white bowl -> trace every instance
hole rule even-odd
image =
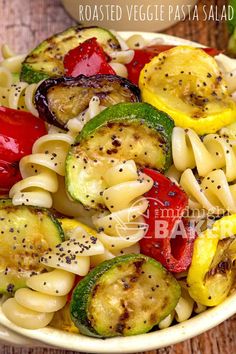
[[[0,340],[10,343],[27,346],[41,346],[46,345],[76,351],[91,353],[133,353],[150,350],[157,349],[177,343],[198,335],[216,326],[236,313],[236,294],[234,293],[226,299],[223,303],[216,307],[210,309],[186,321],[163,330],[153,332],[136,336],[111,338],[107,340],[88,337],[81,335],[68,333],[49,327],[39,330],[29,330],[23,329],[11,323],[3,314],[0,307],[0,324],[5,327],[0,331]],[[159,38],[165,43],[178,45],[182,44],[196,46],[201,46],[199,44],[179,38],[162,34],[135,32],[120,32],[124,40],[133,34],[142,34],[147,40],[151,40],[155,38]],[[12,331],[18,333],[13,335]]]

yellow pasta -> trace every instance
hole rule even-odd
[[[109,64],[113,69],[115,71],[116,75],[126,78],[128,77],[128,73],[127,69],[125,65],[126,64],[130,63],[133,59],[134,55],[134,50],[130,49],[127,48],[126,50],[116,51],[110,54],[111,59],[111,63],[110,61]]]
[[[1,95],[0,97],[1,101],[1,105],[4,98],[5,97],[1,97],[6,93],[6,89],[13,85],[14,81],[14,77],[9,69],[0,65],[0,85]]]
[[[31,310],[18,304],[18,303],[15,298],[9,298],[2,306],[2,310],[5,316],[13,323],[20,327],[22,327],[28,329],[37,329],[45,327],[50,323],[53,317],[53,313],[43,313]]]
[[[91,227],[93,227],[93,225],[91,219],[95,212],[94,210],[88,210],[81,204],[80,203],[70,199],[66,191],[65,180],[66,179],[62,176],[58,176],[58,188],[56,192],[52,194],[53,206],[54,210],[55,209],[62,214],[65,215],[72,217],[77,218],[82,222],[87,225]]]
[[[95,96],[90,99],[88,110],[87,109],[81,113],[76,117],[73,118],[68,121],[67,126],[68,129],[70,134],[76,136],[82,129],[85,124],[90,120],[97,115],[103,110],[107,107],[100,105],[100,101],[99,97]]]
[[[182,175],[180,179],[180,184],[185,191],[188,195],[190,199],[190,208],[202,208],[206,209],[210,213],[219,214],[223,214],[227,211],[230,213],[236,213],[236,184],[229,185],[225,174],[222,170],[219,169],[211,172],[199,183],[191,170],[187,169]]]
[[[38,329],[47,326],[51,321],[55,312],[61,309],[65,306],[67,299],[67,295],[73,287],[75,277],[73,274],[57,269],[50,272],[32,276],[32,277],[27,280],[27,284],[28,288],[23,288],[16,291],[14,299],[13,297],[5,301],[2,306],[2,310],[6,317],[12,322],[21,327],[29,329]]]
[[[125,41],[130,49],[141,49],[147,45],[147,42],[142,35],[136,34],[131,36]]]
[[[34,105],[34,94],[37,88],[41,83],[28,85],[28,83],[19,81],[19,76],[21,68],[21,64],[25,57],[25,55],[15,55],[6,44],[1,47],[2,52],[3,60],[0,64],[0,105],[2,105],[14,109],[18,109],[25,110],[29,111],[36,116],[38,116],[38,113]]]
[[[21,65],[26,56],[25,54],[20,55],[16,55],[9,47],[8,45],[4,44],[3,44],[1,48],[1,52],[2,54],[3,60],[0,65],[5,68],[9,70],[12,73],[19,74],[21,69]]]
[[[114,62],[110,62],[109,64],[116,73],[116,75],[126,78],[128,78],[128,71],[125,65],[121,63]]]
[[[164,319],[158,325],[160,329],[168,328],[172,323],[175,320],[180,323],[185,321],[189,319],[192,315],[194,313],[200,313],[206,310],[206,306],[204,306],[194,301],[189,294],[188,290],[187,290],[185,282],[181,281],[180,280],[181,290],[181,296],[176,306],[175,310]]]
[[[134,55],[134,50],[130,49],[126,49],[128,50],[115,51],[111,53],[110,52],[111,63],[115,63],[126,64],[130,63],[133,59]]]
[[[163,45],[165,44],[169,45],[169,43],[166,43],[164,39],[163,38],[159,38],[157,37],[151,40],[146,39],[140,34],[136,34],[131,36],[126,40],[127,47],[134,50],[135,49],[141,49],[147,46],[159,45]]]
[[[104,260],[118,254],[123,250],[132,246],[134,247],[145,235],[146,225],[142,216],[145,212],[148,206],[148,201],[142,197],[144,193],[151,189],[153,182],[150,177],[138,172],[134,161],[130,160],[108,169],[103,177],[107,187],[103,193],[103,200],[108,210],[98,214],[93,217],[93,221],[98,231],[99,231],[98,238],[102,243],[106,249],[106,253],[103,254]],[[99,261],[102,260],[100,256]]]
[[[69,147],[73,142],[73,138],[67,134],[55,133],[57,134],[48,134],[38,139],[33,146],[33,153],[21,159],[20,164],[20,170],[23,180],[15,184],[10,190],[9,195],[14,205],[30,205],[49,208],[52,207],[52,198],[51,193],[55,193],[58,188],[58,182],[57,175],[64,176],[65,174],[65,161]]]
[[[25,82],[18,82],[16,83],[11,85],[7,87],[2,87],[0,86],[0,104],[6,107],[13,108],[11,109],[16,109],[25,110],[31,112],[33,115],[38,116],[38,113],[34,105],[34,95],[37,88],[40,84],[41,82],[37,84],[30,84],[30,85]],[[0,69],[0,77],[1,75],[1,67]],[[0,84],[1,84],[1,78],[0,80]]]
[[[167,177],[173,182],[178,185],[179,183],[180,178],[181,176],[181,172],[177,170],[175,166],[173,164],[168,170],[166,174],[166,178]]]
[[[222,128],[219,133],[224,137],[227,139],[236,140],[236,123],[232,123],[232,124]]]
[[[104,253],[104,247],[100,240],[95,236],[91,235],[87,232],[81,227],[78,227],[72,231],[69,239],[62,243],[56,246],[56,248],[49,252],[43,255],[40,262],[47,266],[54,268],[62,269],[68,272],[82,276],[87,275],[90,269],[90,257],[95,255],[99,255]]]
[[[189,168],[192,169],[196,167],[198,172],[199,176],[204,177],[209,173],[215,169],[224,168],[227,180],[232,181],[236,179],[236,140],[227,139],[217,134],[209,134],[204,137],[202,141],[198,135],[192,129],[183,129],[176,126],[173,131],[172,140],[173,159],[174,165],[178,171],[184,171]]]

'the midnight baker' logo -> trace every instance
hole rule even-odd
[[[193,8],[191,5],[181,5],[171,6],[173,5],[166,6],[165,4],[161,5],[128,5],[124,6],[116,5],[92,5],[80,4],[78,8],[78,19],[80,22],[87,21],[109,21],[113,22],[125,19],[129,21],[139,22],[168,21],[183,21],[187,19],[194,21],[224,21],[231,20],[234,16],[234,10],[232,6],[228,5],[224,5],[220,7],[216,5],[209,5],[211,6],[204,5],[200,8],[196,4]]]

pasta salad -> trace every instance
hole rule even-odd
[[[27,55],[15,55],[6,44],[2,46],[3,59],[0,65],[0,233],[0,289],[2,312],[12,323],[27,329],[39,329],[49,325],[67,331],[100,338],[136,335],[163,328],[182,321],[221,303],[235,290],[236,235],[236,63],[215,49],[168,45],[157,39],[149,43],[140,35],[133,35],[125,41],[116,33],[100,27],[72,27],[45,40]]]

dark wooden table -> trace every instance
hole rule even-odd
[[[0,43],[7,42],[11,45],[16,52],[25,52],[50,35],[64,29],[75,22],[66,14],[61,5],[59,0],[0,0]],[[195,338],[176,345],[155,351],[146,352],[145,354],[236,354],[236,315],[219,326]],[[224,22],[211,21],[207,22],[199,21],[187,21],[179,23],[164,32],[166,33],[196,41],[206,45],[216,47],[220,49],[225,49],[228,38],[227,28]],[[17,348],[4,346],[0,348],[0,354],[67,354],[71,353],[61,350],[50,350],[39,348],[35,349]],[[222,6],[227,2],[223,0],[199,1],[199,9],[201,13],[202,4]]]

